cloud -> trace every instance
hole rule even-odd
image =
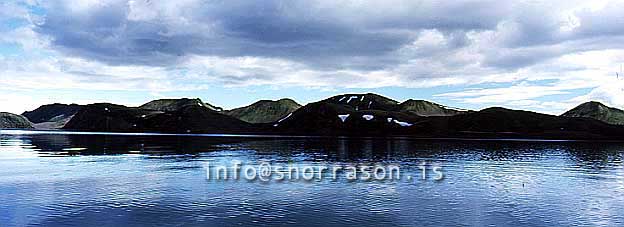
[[[509,4],[496,4],[492,1],[472,1],[445,3],[414,1],[377,2],[365,3],[350,1],[266,1],[260,2],[238,1],[180,1],[175,4],[159,1],[113,1],[74,4],[66,1],[51,1],[43,4],[47,12],[44,22],[35,29],[38,33],[50,37],[53,47],[67,54],[112,64],[165,65],[175,64],[185,60],[188,55],[227,57],[252,57],[283,58],[309,65],[324,68],[382,69],[406,60],[390,57],[398,50],[415,40],[423,30],[439,30],[457,48],[468,44],[464,34],[469,31],[480,31],[494,28],[510,9]]]
[[[607,10],[593,12],[587,2],[580,7],[571,8],[563,2],[536,3],[530,2],[470,1],[439,2],[435,1],[373,1],[369,2],[343,1],[267,1],[259,2],[214,0],[210,1],[188,0],[172,3],[160,1],[136,0],[84,1],[79,4],[58,0],[40,3],[47,10],[43,20],[34,30],[51,41],[51,47],[65,54],[113,65],[139,65],[167,67],[188,61],[190,56],[201,56],[227,58],[249,57],[286,60],[305,65],[315,70],[390,71],[412,62],[443,62],[460,54],[471,58],[449,62],[456,67],[468,66],[478,62],[482,68],[515,69],[533,65],[542,61],[585,49],[571,47],[580,43],[562,44],[580,39],[590,39],[612,33],[620,24],[610,23],[593,30],[587,28],[596,23],[597,15],[619,18],[619,14]],[[566,30],[570,23],[564,23],[574,17],[575,25]],[[415,73],[428,77],[433,76],[426,71]],[[594,45],[589,50],[604,48]]]
[[[567,94],[576,89],[600,89],[612,73],[612,69],[624,59],[613,53],[624,49],[624,17],[619,11],[624,3],[616,1],[505,1],[479,0],[453,1],[414,1],[400,0],[378,1],[326,0],[299,1],[187,0],[174,1],[130,0],[84,1],[53,0],[49,1],[11,1],[3,4],[0,10],[0,21],[6,25],[17,19],[22,25],[5,29],[0,37],[0,43],[17,45],[25,51],[18,56],[1,56],[0,77],[5,85],[22,81],[15,89],[39,88],[56,89],[87,87],[102,90],[136,90],[154,92],[206,89],[212,86],[241,87],[257,85],[314,87],[323,89],[350,88],[468,86],[466,90],[437,96],[467,103],[493,103],[508,102],[516,106],[537,105],[534,100],[544,97]],[[506,83],[507,87],[489,87],[483,84]],[[613,89],[603,89],[606,94],[617,95]],[[55,78],[56,84],[45,81],[51,76]],[[547,84],[535,84],[541,80],[550,80]],[[605,64],[595,64],[595,59],[601,59]],[[474,89],[475,85],[484,85],[482,89]]]

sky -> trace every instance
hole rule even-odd
[[[180,0],[176,1],[142,0],[81,0],[5,0],[0,3],[0,111],[18,113],[51,103],[84,103],[107,102],[136,106],[153,99],[191,97],[228,109],[250,104],[257,100],[289,97],[303,104],[320,100],[337,94],[374,92],[398,100],[423,99],[454,107],[477,110],[493,106],[521,109],[557,115],[583,102],[593,100],[624,109],[624,75],[619,77],[624,59],[624,1],[579,0],[519,1],[478,0],[464,1],[386,0],[382,1],[342,0],[265,0],[261,1],[235,0]]]

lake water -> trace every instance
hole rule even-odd
[[[2,130],[0,134],[0,226],[161,226],[268,225],[335,226],[349,225],[368,226],[392,225],[405,226],[507,226],[512,225],[535,226],[616,226],[624,224],[624,173],[622,167],[623,143],[554,141],[482,141],[386,139],[322,138],[275,138],[224,136],[203,136],[86,134],[40,133],[26,131]],[[360,180],[350,181],[343,178],[306,181],[269,182],[241,180],[216,181],[206,179],[206,163],[229,163],[235,160],[251,164],[265,162],[277,165],[316,166],[382,164],[400,165],[402,173],[419,174],[419,165],[423,162],[441,167],[445,179],[364,181]]]

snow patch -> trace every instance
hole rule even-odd
[[[359,97],[357,96],[352,96],[347,100],[347,104],[348,103],[353,99],[357,99]]]
[[[346,97],[347,96],[344,96],[337,101],[339,102],[343,101]]]
[[[290,117],[290,115],[291,117],[293,113],[292,112],[290,113],[285,117],[279,120],[278,119],[278,123],[283,121]]]
[[[374,117],[373,115],[363,115],[362,117],[368,121],[372,120]]]
[[[141,118],[145,118],[147,116],[145,115],[141,115]]]
[[[370,109],[372,102],[373,101],[369,101],[368,108],[369,109]]]
[[[401,126],[406,127],[411,126],[413,125],[409,123],[396,120],[393,120],[393,122],[400,125]]]
[[[200,103],[198,103],[198,106],[204,106]]]
[[[342,115],[338,115],[338,116],[342,121],[343,122],[347,121],[345,120],[351,115],[349,114],[344,114]]]
[[[393,118],[387,118],[387,122],[389,123],[392,122]]]
[[[364,99],[365,97],[366,96],[362,96],[360,100],[361,103]]]
[[[274,124],[273,127],[275,127],[279,126],[279,124]]]

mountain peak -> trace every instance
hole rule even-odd
[[[383,110],[387,111],[392,110],[400,103],[395,100],[377,94],[371,93],[367,93],[363,94],[362,93],[358,94],[346,94],[334,96],[322,101],[325,102],[332,103],[342,105],[349,106],[355,110]]]
[[[597,119],[610,124],[624,125],[624,111],[619,109],[607,106],[599,102],[595,101],[590,101],[579,105],[561,115],[565,117],[580,117]]]

